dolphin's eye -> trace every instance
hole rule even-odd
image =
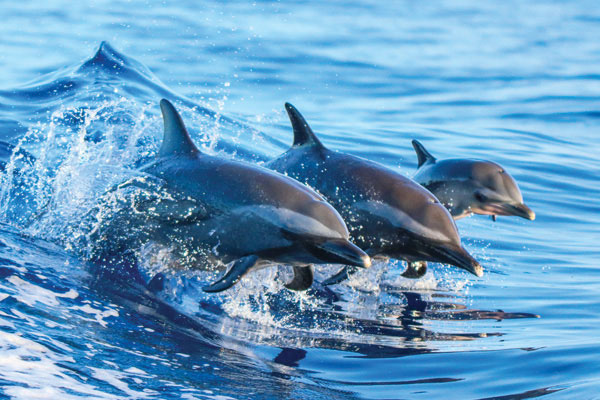
[[[476,192],[475,193],[475,198],[480,202],[485,202],[487,200],[487,196],[478,191]]]

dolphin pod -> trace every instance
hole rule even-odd
[[[112,245],[112,252],[154,243],[172,248],[178,257],[176,265],[192,268],[206,269],[209,263],[231,264],[223,277],[202,289],[208,292],[224,291],[234,285],[250,270],[277,264],[293,265],[295,277],[286,286],[297,291],[307,289],[313,282],[312,264],[333,263],[369,268],[371,261],[367,254],[349,241],[349,232],[339,213],[313,190],[284,175],[256,165],[217,157],[202,153],[193,143],[179,114],[170,102],[164,99],[160,103],[164,124],[164,140],[156,158],[140,169],[146,176],[125,182],[107,193],[106,197],[115,196],[117,191],[134,193],[122,212],[108,219],[96,234]],[[126,238],[126,243],[118,244],[120,240]]]
[[[436,160],[418,140],[411,141],[418,157],[418,168],[412,180],[377,163],[347,154],[331,151],[322,144],[298,110],[287,102],[285,106],[293,128],[294,142],[289,150],[266,164],[269,169],[243,162],[225,159],[204,154],[194,145],[179,114],[170,102],[164,99],[160,103],[164,124],[164,139],[156,158],[138,170],[143,176],[128,180],[106,192],[102,200],[88,215],[97,218],[89,237],[92,241],[90,258],[99,261],[119,262],[146,245],[156,243],[173,250],[176,260],[171,265],[192,268],[209,269],[212,264],[229,266],[223,277],[202,289],[208,292],[224,291],[234,285],[251,270],[277,264],[288,264],[293,268],[294,278],[283,285],[292,290],[307,290],[313,283],[313,264],[341,264],[345,267],[322,284],[340,283],[359,267],[370,267],[372,257],[390,257],[407,261],[408,267],[402,275],[409,278],[418,278],[426,274],[426,261],[452,264],[479,276],[483,274],[482,266],[463,248],[454,220],[473,214],[513,216],[534,220],[536,215],[523,201],[521,192],[514,178],[499,164],[489,161],[469,159]],[[35,157],[7,143],[0,142],[0,172],[9,164],[17,178],[21,169],[34,164]]]
[[[498,164],[488,161],[464,159],[437,160],[416,139],[412,142],[418,157],[418,169],[413,180],[375,162],[325,148],[295,106],[284,104],[293,128],[294,140],[290,149],[263,167],[204,154],[193,143],[179,114],[170,102],[164,99],[160,103],[164,124],[164,140],[155,159],[139,169],[144,176],[131,179],[106,192],[105,199],[118,198],[117,192],[125,192],[122,209],[99,218],[92,234],[106,246],[97,259],[106,260],[105,254],[125,254],[152,242],[170,248],[177,258],[174,266],[207,269],[213,264],[228,265],[225,274],[215,282],[203,288],[206,292],[218,292],[230,288],[251,270],[286,263],[293,268],[294,278],[284,286],[292,290],[306,290],[313,284],[313,264],[343,264],[343,269],[322,283],[328,285],[341,282],[360,267],[369,268],[372,256],[405,260],[409,265],[402,275],[409,278],[418,278],[425,275],[428,261],[454,265],[478,276],[483,276],[483,268],[462,245],[455,220],[472,213],[492,215],[513,215],[533,220],[536,214],[525,204],[515,180]]]
[[[285,106],[293,127],[294,141],[289,150],[267,164],[269,168],[286,174],[315,189],[340,212],[348,225],[353,241],[372,257],[383,256],[406,260],[410,265],[404,275],[408,277],[418,277],[425,274],[425,261],[446,263],[462,268],[478,276],[482,276],[483,268],[462,246],[457,228],[450,214],[434,195],[412,180],[377,163],[351,155],[329,150],[322,144],[298,110],[287,102]],[[323,284],[338,283],[356,270],[345,267]]]
[[[418,158],[418,169],[413,179],[431,191],[448,209],[455,219],[459,219],[471,214],[491,215],[495,222],[497,215],[506,216],[517,216],[531,220],[535,220],[535,214],[529,207],[524,204],[521,192],[514,178],[501,166],[496,163],[489,161],[469,159],[447,159],[438,161],[435,157],[430,154],[420,142],[413,139],[412,143]]]

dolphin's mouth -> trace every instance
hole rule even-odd
[[[474,210],[477,212],[483,214],[495,215],[510,216],[516,216],[530,220],[534,220],[536,216],[534,211],[532,210],[526,205],[522,203],[491,203],[484,206],[479,210]]]
[[[462,247],[452,248],[454,247],[440,247],[442,246],[431,249],[440,262],[454,265],[467,271],[479,277],[483,276],[483,267]]]
[[[327,263],[344,264],[364,268],[370,267],[371,263],[370,257],[358,247],[346,239],[329,239],[331,240],[309,243],[308,246],[309,250],[313,255]]]
[[[535,215],[534,211],[529,208],[529,207],[522,203],[518,203],[516,204],[506,204],[502,206],[505,212],[509,215],[518,216],[530,220],[535,220]]]

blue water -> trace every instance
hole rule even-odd
[[[226,2],[182,2],[160,4],[135,0],[118,5],[113,2],[10,2],[2,5],[0,62],[0,162],[6,163],[0,178],[0,398],[95,399],[147,398],[156,399],[518,398],[600,398],[600,247],[600,139],[600,10],[595,1],[418,2]],[[261,270],[222,295],[207,295],[198,290],[207,274],[184,272],[170,274],[165,289],[155,294],[114,272],[107,274],[83,261],[86,214],[105,189],[131,175],[136,166],[156,153],[162,133],[158,102],[163,96],[175,101],[194,138],[206,152],[260,163],[286,150],[292,135],[282,104],[287,100],[298,107],[328,147],[373,159],[410,176],[417,166],[409,139],[419,138],[437,158],[468,157],[491,159],[503,165],[518,181],[526,201],[538,215],[535,221],[477,216],[457,222],[466,247],[483,263],[486,273],[482,279],[436,264],[422,280],[402,279],[397,263],[378,263],[346,284],[300,294],[287,292],[277,278],[287,271]],[[143,271],[161,267],[165,249],[147,249]],[[331,265],[318,271],[317,281],[338,269]]]

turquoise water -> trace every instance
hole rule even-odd
[[[600,227],[600,142],[597,135],[600,125],[600,11],[595,2],[412,3],[352,2],[247,3],[185,2],[158,4],[141,2],[74,4],[67,2],[4,3],[0,55],[0,161],[8,162],[0,176],[0,398],[306,399],[325,398],[599,398],[600,274],[598,267]],[[420,139],[437,158],[468,157],[491,159],[503,165],[518,181],[526,201],[538,215],[535,221],[477,216],[457,221],[465,246],[481,261],[487,273],[480,279],[449,267],[434,265],[421,281],[402,279],[398,263],[379,263],[347,284],[300,294],[287,292],[276,277],[287,271],[261,270],[221,296],[204,294],[199,289],[207,274],[186,272],[171,275],[164,291],[154,294],[116,274],[103,274],[80,258],[84,217],[99,195],[156,152],[163,132],[158,103],[163,96],[175,101],[194,138],[206,152],[261,163],[288,149],[292,135],[282,103],[289,101],[298,107],[328,147],[376,160],[410,177],[417,165],[410,139]],[[161,261],[150,248],[141,269],[150,271]],[[35,158],[15,160],[11,144]],[[317,272],[317,282],[338,269],[332,265]]]

